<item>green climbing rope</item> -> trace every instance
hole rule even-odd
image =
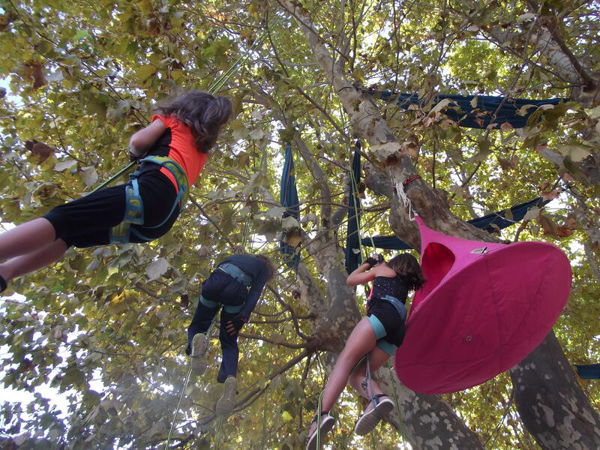
[[[317,413],[317,431],[316,429],[317,435],[316,448],[321,449],[320,433],[321,431],[321,415],[322,401],[323,391],[321,391],[320,396],[319,394]]]
[[[109,184],[113,182],[113,181],[124,173],[126,172],[135,165],[136,161],[131,161],[128,165],[124,167],[115,174],[110,178],[101,184],[91,191],[91,193],[93,193],[105,187]]]
[[[210,85],[208,89],[208,92],[214,95],[221,90],[224,85],[241,65],[246,62],[250,55],[251,51],[257,48],[261,44],[265,37],[265,35],[261,35],[254,43],[245,55],[240,56],[229,69]],[[136,163],[136,161],[132,161],[120,170],[117,173],[94,189],[92,193],[97,191],[107,186],[124,173],[133,167]]]

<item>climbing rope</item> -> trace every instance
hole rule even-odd
[[[183,397],[189,383],[189,380],[191,376],[192,370],[191,361],[187,374],[185,378],[183,387],[181,391],[174,415],[165,446],[164,449],[168,449],[171,440],[175,422],[178,414]]]
[[[371,381],[372,380],[370,368],[370,358],[368,354],[366,356],[366,364],[365,377],[366,385],[365,390],[369,399],[369,402],[373,402],[373,397],[372,392],[373,394]]]
[[[264,40],[267,34],[263,34],[258,38],[248,50],[245,55],[240,56],[228,70],[210,85],[208,92],[212,93],[217,92],[222,88],[225,83],[242,64],[245,63],[250,56],[250,53],[257,48]]]
[[[165,450],[169,448],[169,446],[176,421],[177,417],[179,413],[182,400],[188,386],[192,371],[192,360],[190,357],[189,364],[189,368],[186,376],[184,382],[173,417],[171,425],[165,445]],[[216,322],[216,319],[213,319],[206,333],[207,338],[208,340]]]
[[[363,235],[359,218],[358,213],[361,207],[358,202],[357,196],[358,192],[358,182],[354,174],[353,170],[350,170],[351,191],[353,204],[355,211],[355,215],[357,223],[357,231],[359,238],[359,249],[362,256],[369,257],[368,252],[362,244],[361,236]],[[360,156],[361,145],[359,140],[356,140],[355,146],[358,151]],[[373,248],[376,248],[374,242],[373,237],[369,236],[370,241]]]
[[[246,62],[250,55],[251,51],[255,50],[263,41],[265,37],[263,33],[253,44],[246,54],[239,57],[230,68],[209,86],[208,93],[213,94],[213,95],[220,91],[224,85],[241,65]],[[107,180],[94,189],[92,193],[97,191],[105,187],[134,166],[137,161],[132,161]]]
[[[91,193],[93,193],[105,187],[109,184],[111,183],[117,178],[127,171],[136,164],[136,160],[132,161],[128,164],[128,165],[124,167],[115,174],[110,178],[92,190]]]
[[[321,450],[321,443],[320,438],[321,438],[320,434],[321,430],[321,415],[322,401],[323,391],[321,391],[320,395],[319,395],[317,411],[317,431],[316,429],[317,435],[316,448]]]

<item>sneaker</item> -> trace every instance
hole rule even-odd
[[[372,431],[377,426],[378,422],[394,408],[394,404],[390,398],[383,394],[379,394],[374,396],[363,414],[356,423],[354,431],[359,435],[365,435]]]
[[[319,439],[321,444],[323,443],[325,437],[332,429],[335,421],[334,417],[327,412],[321,412]],[[311,426],[309,431],[309,435],[306,447],[306,450],[317,450],[317,435],[318,419],[315,415],[315,417],[311,423]]]
[[[237,382],[235,377],[230,376],[225,380],[224,385],[224,390],[222,395],[217,402],[216,407],[216,411],[217,415],[228,415],[233,411],[235,404]]]
[[[207,368],[208,364],[206,357],[206,353],[208,349],[208,339],[205,333],[199,333],[194,335],[191,346],[191,359],[192,373],[198,376],[203,375]]]

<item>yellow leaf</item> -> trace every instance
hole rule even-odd
[[[182,70],[176,69],[171,72],[171,76],[174,81],[179,81],[182,77],[183,79],[184,74]]]
[[[156,73],[157,69],[154,65],[148,64],[144,64],[146,65],[142,65],[137,68],[136,73],[137,78],[141,81],[145,81]]]

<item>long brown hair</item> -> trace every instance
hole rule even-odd
[[[173,116],[183,123],[189,126],[195,139],[195,144],[198,150],[203,153],[207,153],[215,144],[221,128],[226,123],[230,116],[232,111],[232,105],[229,99],[225,97],[216,97],[209,93],[197,90],[191,90],[183,93],[177,97],[162,104],[155,109],[160,113],[169,116]]]
[[[273,263],[270,258],[264,255],[260,254],[255,256],[265,262],[269,274],[268,277],[268,281],[269,281],[274,277],[275,273],[275,267]]]
[[[425,279],[421,269],[421,267],[415,257],[408,253],[402,253],[389,260],[386,264],[398,274],[404,277],[407,281],[409,290],[418,290],[423,286]]]

